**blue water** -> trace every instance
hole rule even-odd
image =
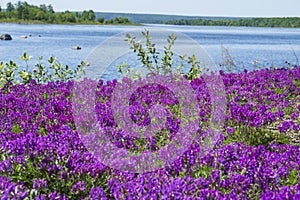
[[[222,62],[222,45],[228,49],[237,67],[240,69],[246,68],[253,69],[255,63],[260,66],[267,67],[274,65],[282,67],[287,67],[286,60],[292,65],[299,64],[300,56],[300,29],[284,28],[266,28],[244,27],[216,27],[157,25],[147,25],[143,28],[157,27],[158,28],[166,28],[186,35],[199,43],[202,48],[204,48],[217,66]],[[109,38],[123,32],[134,30],[142,27],[130,26],[112,26],[90,25],[43,25],[3,24],[0,24],[0,34],[8,33],[13,37],[12,41],[0,41],[0,61],[6,61],[13,60],[22,65],[26,64],[18,58],[25,52],[34,57],[29,62],[30,67],[34,67],[37,62],[39,56],[43,56],[43,63],[47,64],[47,59],[51,56],[55,56],[61,64],[68,65],[73,68],[77,66],[81,61],[85,60],[96,47]],[[83,48],[80,50],[73,50],[72,47],[77,45]],[[27,39],[21,38],[22,35],[33,35]]]

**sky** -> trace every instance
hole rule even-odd
[[[175,15],[207,16],[218,16],[241,17],[282,17],[295,16],[300,17],[300,0],[225,0],[27,0],[28,3],[37,5],[44,4],[51,4],[54,8],[55,11],[63,11],[67,10],[74,11],[79,11],[93,9],[91,10],[102,12],[113,12],[136,13],[170,14]],[[5,8],[8,1],[13,3],[18,2],[15,0],[0,0],[0,6]]]

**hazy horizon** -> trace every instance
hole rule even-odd
[[[53,6],[55,11],[63,11],[67,10],[74,11],[79,11],[92,9],[96,12],[124,13],[133,14],[156,14],[171,15],[194,16],[205,16],[228,17],[300,17],[299,11],[300,1],[296,0],[277,1],[267,0],[237,1],[239,0],[206,0],[202,1],[188,0],[183,1],[175,0],[166,0],[162,1],[156,0],[112,0],[108,2],[99,0],[77,1],[70,2],[65,0],[27,0],[28,3],[36,5],[44,4]],[[16,3],[16,0],[3,0],[0,4],[1,8],[5,8],[8,2]]]

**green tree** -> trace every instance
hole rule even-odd
[[[88,13],[88,21],[95,21],[96,17],[96,16],[93,10],[89,10]]]
[[[11,12],[15,10],[15,9],[14,5],[10,2],[8,2],[6,6],[6,10],[7,12]]]
[[[89,15],[87,11],[85,10],[84,10],[81,15],[81,19],[84,21],[88,21]]]
[[[47,14],[46,13],[41,11],[37,11],[35,15],[34,19],[42,21],[45,20],[49,19],[47,17]]]
[[[105,20],[103,16],[102,16],[98,18],[97,21],[102,24],[102,22],[103,24]]]
[[[76,19],[77,18],[81,18],[81,14],[79,12],[75,12]]]
[[[62,21],[65,22],[75,23],[76,21],[76,19],[75,14],[67,10],[67,12],[66,10],[63,14],[62,12]]]
[[[93,10],[89,10],[89,11],[84,10],[81,15],[81,19],[84,21],[88,21],[86,22],[91,21],[95,21],[96,17],[96,16]]]
[[[48,13],[49,11],[52,15],[54,12],[54,10],[52,5],[50,3],[47,7]]]
[[[46,5],[45,4],[41,4],[39,7],[41,11],[47,12],[48,9]]]
[[[120,17],[116,17],[118,18],[107,20],[106,19],[105,24],[131,24],[131,22],[128,18]]]
[[[23,14],[24,10],[24,6],[22,2],[20,1],[18,1],[17,5],[16,3],[17,17],[19,19],[24,19],[24,12]]]
[[[3,10],[2,9],[0,5],[0,19],[5,19],[6,17],[6,13],[1,11]]]

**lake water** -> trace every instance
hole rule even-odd
[[[190,26],[156,25],[147,25],[143,27],[129,26],[112,26],[90,25],[45,25],[4,24],[0,24],[0,34],[8,33],[13,37],[13,41],[0,41],[0,61],[5,61],[14,60],[19,64],[24,66],[24,62],[18,58],[25,52],[34,57],[28,64],[33,67],[37,62],[39,56],[43,56],[45,64],[49,56],[54,56],[62,64],[71,66],[73,68],[79,64],[82,60],[86,60],[93,50],[103,42],[108,39],[118,34],[140,28],[150,28],[154,27],[158,28],[171,30],[186,35],[199,43],[212,59],[217,67],[222,61],[223,57],[221,45],[228,48],[229,52],[238,68],[242,69],[246,68],[250,69],[254,69],[254,63],[259,66],[268,67],[272,65],[283,67],[287,67],[286,60],[292,65],[299,64],[300,56],[300,29],[288,28],[265,28],[243,27],[212,27]],[[76,45],[83,48],[80,50],[73,50],[72,47]],[[21,38],[22,35],[33,35],[27,39]]]

